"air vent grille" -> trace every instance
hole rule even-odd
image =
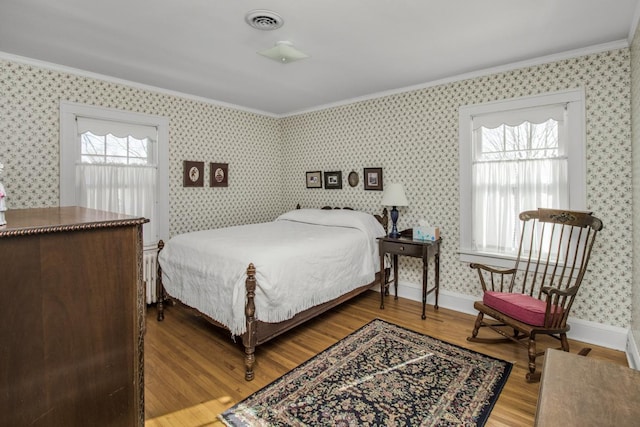
[[[247,13],[245,17],[245,21],[252,27],[261,30],[265,31],[274,30],[280,28],[284,23],[283,19],[276,13],[268,10],[254,10]]]

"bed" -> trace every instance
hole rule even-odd
[[[244,348],[245,379],[250,382],[254,377],[255,351],[257,346],[363,292],[380,283],[380,274],[377,238],[386,235],[388,219],[387,209],[383,210],[382,215],[374,215],[346,208],[325,207],[321,209],[298,209],[285,213],[272,222],[193,232],[175,236],[166,243],[160,242],[158,258],[158,280],[162,295],[157,304],[159,322],[164,319],[164,301],[179,302],[216,325],[228,329],[233,337],[240,337]]]

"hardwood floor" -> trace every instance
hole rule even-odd
[[[256,352],[255,379],[249,383],[244,380],[243,350],[240,343],[234,343],[227,332],[215,327],[177,306],[167,306],[165,320],[157,323],[155,307],[150,307],[147,314],[145,345],[145,400],[146,426],[199,426],[222,425],[216,418],[217,414],[251,394],[375,318],[380,318],[428,335],[486,354],[515,363],[509,379],[491,413],[487,426],[532,426],[534,420],[539,384],[525,382],[527,353],[525,348],[515,344],[483,344],[466,342],[475,317],[442,308],[435,312],[432,306],[427,306],[427,320],[420,320],[421,303],[401,298],[395,301],[392,296],[387,297],[384,310],[379,309],[379,294],[370,291],[279,337],[257,348]],[[627,366],[626,355],[622,352],[589,345],[593,349],[588,357],[606,360]],[[572,352],[576,352],[586,345],[570,340]],[[555,348],[559,345],[554,339],[543,339],[539,341]]]

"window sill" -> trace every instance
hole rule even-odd
[[[460,261],[467,263],[475,263],[504,268],[513,268],[515,264],[516,258],[515,256],[504,255],[493,253],[489,253],[467,250],[459,250]]]
[[[516,256],[502,255],[494,253],[486,253],[468,250],[459,250],[460,261],[467,263],[475,263],[495,267],[508,269],[515,268]],[[537,271],[538,263],[534,260],[532,260],[530,266],[530,271]],[[526,269],[526,258],[522,259],[518,269],[522,271]],[[561,262],[557,264],[559,268],[565,265]],[[589,267],[587,271],[592,271]],[[552,262],[550,265],[554,265]]]

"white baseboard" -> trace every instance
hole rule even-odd
[[[626,351],[628,360],[634,360],[635,365],[629,366],[640,366],[640,357],[633,341],[633,347],[635,354],[629,354],[629,340],[634,340],[627,328],[618,327],[570,317],[569,322],[572,329],[567,333],[570,339],[621,351]],[[467,295],[441,290],[439,294],[439,307],[445,308],[468,314],[476,315],[477,311],[473,307],[473,303],[480,298]],[[422,291],[421,286],[412,283],[399,281],[398,296],[416,301],[422,301]],[[427,298],[427,304],[435,304],[435,296],[432,292]],[[389,292],[394,293],[392,284]]]
[[[627,342],[626,353],[629,366],[636,370],[640,370],[640,353],[631,330],[629,330]]]
[[[572,339],[621,351],[625,351],[627,343],[628,329],[584,320],[570,317],[569,322],[571,329],[567,335]]]

